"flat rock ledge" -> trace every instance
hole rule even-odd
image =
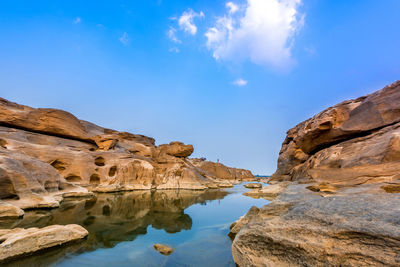
[[[251,189],[253,189],[258,188],[258,189],[262,187],[262,184],[258,183],[248,183],[250,184],[245,184],[244,187]]]
[[[0,263],[7,260],[22,256],[27,255],[46,249],[62,245],[73,241],[77,241],[84,238],[88,235],[88,231],[81,226],[75,224],[65,225],[66,226],[58,225],[54,225],[41,228],[31,228],[25,229],[21,228],[9,229],[0,229]]]
[[[283,182],[281,183],[272,185],[268,185],[261,188],[256,188],[248,192],[243,193],[243,195],[251,197],[256,199],[261,198],[268,199],[266,200],[271,200],[278,196],[278,194],[279,194],[284,191],[288,184]]]
[[[400,221],[399,217],[400,193],[386,193],[381,184],[364,185],[354,188],[346,188],[334,193],[325,194],[311,189],[305,184],[291,184],[269,204],[258,210],[255,206],[244,216],[231,226],[230,238],[234,238],[232,246],[233,258],[238,266],[400,266]]]

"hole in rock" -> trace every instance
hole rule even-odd
[[[109,171],[109,176],[111,177],[115,175],[117,170],[117,167],[116,166],[112,166]]]
[[[102,210],[103,210],[102,212],[104,216],[110,216],[111,212],[110,207],[111,206],[105,205]]]
[[[82,181],[82,178],[80,176],[72,174],[69,174],[65,179],[70,182],[78,182]]]
[[[51,167],[52,166],[59,171],[62,171],[66,169],[66,164],[63,162],[57,159],[55,160],[51,163]]]
[[[99,184],[100,182],[100,176],[97,174],[92,174],[90,177],[90,183],[93,184]]]
[[[99,156],[100,157],[95,158],[95,165],[99,166],[103,166],[105,165],[105,161],[103,157]]]

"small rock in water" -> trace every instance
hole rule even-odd
[[[167,256],[173,253],[174,251],[174,249],[173,248],[166,245],[160,244],[154,244],[154,246],[153,246],[155,250],[156,250],[160,253],[164,255],[168,255]]]
[[[261,184],[257,183],[248,183],[250,184],[245,184],[244,187],[249,188],[260,188],[263,186]]]

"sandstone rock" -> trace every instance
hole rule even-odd
[[[276,184],[264,188],[280,187],[283,183],[278,181],[292,181],[288,187],[279,189],[272,202],[259,210],[237,234],[232,245],[234,261],[241,266],[400,266],[400,221],[397,215],[400,202],[400,115],[400,80],[372,94],[354,100],[346,101],[325,110],[308,120],[301,123],[289,131],[280,151],[277,170],[270,180]],[[256,195],[260,193],[257,189],[247,193]]]
[[[244,187],[253,189],[256,188],[261,188],[262,186],[261,184],[257,183],[248,183],[250,184],[245,184]]]
[[[156,250],[160,253],[167,256],[173,253],[174,252],[174,248],[171,247],[166,245],[160,244],[154,244],[154,246],[153,246],[155,250]]]
[[[239,218],[239,220],[233,223],[232,224],[230,227],[230,231],[228,235],[231,239],[234,239],[237,233],[246,225],[258,214],[260,210],[257,207],[253,206],[254,207],[251,207],[247,214]]]
[[[221,183],[217,185],[219,186],[217,187],[222,188],[230,188],[234,186],[232,183]]]
[[[219,179],[233,180],[244,181],[253,181],[254,177],[251,171],[247,170],[228,167],[220,163],[217,163],[200,159],[194,158],[189,161],[201,171],[204,176],[211,177]]]
[[[186,158],[192,154],[194,150],[192,145],[185,145],[181,142],[172,142],[167,145],[160,145],[158,148],[160,152],[160,154],[167,154],[171,156],[178,157]]]
[[[40,229],[38,228],[31,228],[27,229],[17,228],[9,230],[0,230],[0,261],[2,261],[24,255],[29,254],[70,242],[79,240],[87,236],[88,232],[81,226],[72,224],[64,226],[56,225],[48,226]]]
[[[327,182],[334,186],[351,186],[364,183],[373,183],[388,182],[395,178],[400,168],[400,141],[399,137],[400,131],[400,80],[372,94],[354,100],[346,101],[325,110],[310,119],[305,121],[288,131],[279,156],[277,172],[270,179],[275,180],[299,180],[310,179],[319,182]]]
[[[264,198],[270,200],[278,196],[278,194],[279,194],[284,191],[287,185],[287,183],[281,183],[279,184],[269,185],[265,186],[260,189],[254,189],[248,192],[243,193],[243,195],[251,197],[258,199],[259,198]]]
[[[364,192],[348,189],[349,191],[336,195],[322,197],[306,189],[306,185],[292,185],[270,204],[263,207],[239,232],[234,239],[232,247],[234,260],[240,266],[398,266],[400,261],[400,222],[397,217],[397,208],[400,203],[400,194],[389,194],[385,193],[371,194],[371,185],[360,186],[358,190],[365,188]]]
[[[24,211],[21,209],[15,206],[2,201],[0,201],[0,219],[7,218],[18,218],[23,216],[24,215]]]
[[[94,136],[93,139],[98,147],[98,148],[102,150],[106,150],[106,151],[114,148],[118,141],[113,135],[96,135],[98,136]]]
[[[133,190],[168,189],[181,189],[204,190],[208,188],[207,184],[218,185],[222,178],[233,180],[242,177],[251,175],[248,171],[242,170],[227,169],[230,175],[226,177],[217,177],[206,174],[204,170],[193,165],[187,157],[193,153],[193,146],[174,141],[166,145],[156,146],[154,138],[103,128],[92,123],[80,120],[68,112],[52,109],[37,109],[10,102],[4,99],[0,99],[0,199],[6,202],[24,209],[41,208],[56,208],[64,197],[91,197],[90,191],[99,192],[111,192]]]
[[[0,121],[3,126],[13,127],[46,134],[71,138],[81,140],[88,141],[90,140],[89,135],[85,128],[77,118],[71,114],[62,110],[52,109],[37,109],[17,104],[6,100],[7,99],[0,98]]]

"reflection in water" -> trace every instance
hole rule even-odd
[[[146,234],[149,225],[156,229],[163,229],[168,233],[175,233],[192,228],[192,220],[190,216],[184,213],[185,209],[194,204],[199,203],[204,204],[208,201],[224,198],[229,192],[217,190],[198,191],[180,190],[168,190],[164,191],[139,191],[110,194],[98,194],[90,199],[73,199],[64,201],[58,209],[27,211],[23,219],[16,221],[0,221],[0,228],[16,228],[43,227],[48,225],[59,224],[63,225],[70,224],[80,224],[90,232],[87,240],[61,248],[48,251],[37,255],[12,262],[12,266],[31,266],[48,265],[67,254],[95,250],[99,248],[110,248],[123,241],[133,241],[137,236]]]

